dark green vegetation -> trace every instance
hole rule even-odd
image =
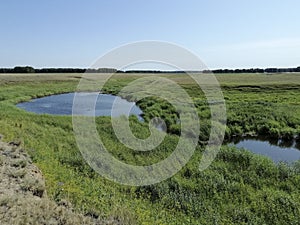
[[[225,139],[229,139],[234,136],[251,135],[261,135],[273,138],[280,138],[287,141],[297,137],[300,133],[300,74],[270,74],[266,75],[262,74],[243,74],[241,75],[225,74],[223,75],[216,75],[221,84],[227,109],[227,126]],[[200,139],[203,141],[207,140],[210,132],[210,110],[208,104],[198,86],[193,84],[190,79],[184,77],[184,75],[169,75],[168,77],[180,83],[194,100],[194,103],[198,110],[201,124],[201,132]],[[172,106],[165,101],[158,98],[150,98],[145,101],[140,102],[139,106],[145,111],[144,119],[147,121],[156,116],[160,116],[165,120],[169,133],[178,134],[180,125],[176,124],[178,118],[178,114]],[[120,89],[124,85],[124,81],[118,81],[118,83],[112,82],[105,90],[113,94],[117,94]],[[123,97],[134,100],[136,99],[124,95]]]
[[[95,73],[146,73],[183,73],[182,71],[164,71],[156,70],[158,71],[148,70],[130,70],[124,71],[111,68],[86,69],[78,68],[45,68],[37,69],[30,66],[17,66],[13,68],[0,68],[0,73],[85,73],[83,72]],[[298,68],[272,68],[262,69],[258,68],[244,69],[218,69],[210,71],[203,71],[205,72],[209,72],[225,74],[232,73],[281,73],[296,72],[300,72],[300,67],[296,67]]]
[[[51,75],[0,75],[0,131],[7,141],[15,140],[21,142],[45,176],[48,195],[55,200],[68,199],[80,212],[97,217],[117,217],[126,224],[297,224],[300,220],[300,162],[290,167],[284,164],[276,165],[269,159],[230,147],[224,146],[213,163],[207,170],[200,172],[198,168],[204,147],[199,146],[187,166],[173,177],[159,184],[142,187],[131,187],[119,185],[103,178],[93,171],[84,161],[76,145],[73,134],[71,117],[63,116],[37,115],[16,108],[14,103],[56,93],[75,91],[80,74]],[[226,134],[228,138],[233,135],[250,134],[262,134],[274,137],[282,137],[288,139],[300,133],[300,74],[286,74],[266,75],[245,74],[237,75],[228,74],[217,76],[225,96],[228,114],[228,126]],[[178,137],[174,135],[168,135],[163,143],[154,151],[138,153],[131,151],[118,142],[113,132],[109,118],[99,117],[96,121],[99,134],[106,146],[114,156],[128,163],[142,165],[156,162],[169,155],[177,143]],[[185,75],[169,74],[165,76],[181,84],[193,98],[201,119],[201,139],[206,141],[210,126],[210,113],[203,95],[193,83]],[[145,120],[158,115],[166,119],[169,133],[178,133],[178,128],[175,123],[177,114],[172,107],[165,102],[155,98],[141,101],[140,105],[145,111]],[[145,75],[130,75],[120,74],[112,79],[105,87],[106,92],[116,93],[125,85],[136,78]],[[149,135],[148,125],[139,123],[136,118],[131,118],[132,131],[143,139]]]

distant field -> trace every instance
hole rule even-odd
[[[215,75],[220,83],[223,85],[269,85],[300,85],[300,73],[284,73],[280,74],[217,74]]]
[[[274,74],[214,74],[221,85],[284,85],[288,84],[295,85],[300,85],[300,73],[278,73]],[[48,74],[42,73],[44,74],[0,74],[0,83],[11,82],[36,81],[43,81],[60,80],[58,81],[78,80],[83,74],[79,73],[79,74],[74,73],[66,74],[61,73],[55,74],[52,73]],[[193,81],[184,74],[128,74],[114,74],[114,77],[121,79],[130,79],[145,76],[161,76],[173,79],[181,83],[189,84]],[[100,76],[102,74],[95,74]]]

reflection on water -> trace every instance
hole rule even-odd
[[[249,138],[239,139],[235,139],[230,145],[234,145],[239,148],[244,148],[254,153],[264,155],[270,157],[273,161],[277,163],[281,161],[287,162],[291,162],[295,161],[300,160],[300,142],[296,142],[295,140],[284,141],[279,139],[268,139],[260,137],[251,138],[247,137]]]
[[[133,102],[128,102],[128,101],[117,96],[105,94],[91,93],[76,93],[76,98],[80,99],[80,103],[83,103],[77,109],[75,115],[100,116],[111,116],[116,117],[129,114],[138,116],[139,120],[142,120],[141,114],[143,113],[141,109]],[[34,113],[41,114],[66,115],[72,115],[73,101],[75,93],[69,93],[65,94],[54,95],[36,99],[30,101],[17,104],[18,107]]]

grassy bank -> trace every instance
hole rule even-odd
[[[45,176],[48,195],[56,201],[69,200],[79,212],[97,217],[114,217],[126,224],[297,224],[300,219],[300,163],[290,167],[284,164],[276,165],[269,159],[230,147],[224,146],[214,162],[207,170],[200,172],[198,168],[204,147],[199,146],[189,163],[175,176],[159,184],[142,187],[132,187],[119,185],[103,178],[93,171],[83,159],[76,145],[72,125],[72,119],[68,116],[37,115],[20,110],[14,105],[18,102],[41,96],[75,91],[81,74],[21,75],[0,75],[0,133],[4,135],[6,141],[16,140],[21,142]],[[228,127],[226,133],[227,137],[244,133],[261,134],[289,139],[300,132],[300,74],[257,75],[253,74],[216,75],[221,84],[227,107]],[[122,145],[114,135],[109,118],[99,117],[96,121],[99,134],[108,149],[117,157],[128,163],[143,165],[158,161],[168,156],[179,139],[176,135],[168,135],[162,144],[152,152],[134,153]],[[201,138],[206,141],[210,126],[210,112],[202,92],[197,87],[188,77],[182,75],[166,74],[165,76],[181,84],[193,98],[201,119]],[[172,134],[178,133],[178,128],[174,122],[177,118],[176,112],[164,102],[154,98],[138,102],[144,110],[146,121],[159,114],[168,121],[168,131]],[[125,75],[120,74],[106,84],[104,91],[116,94],[124,85],[138,77],[146,76],[142,74]],[[149,134],[148,125],[140,123],[132,117],[132,131],[145,137]]]

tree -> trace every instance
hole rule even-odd
[[[16,73],[35,73],[35,69],[33,67],[27,66],[26,67],[16,66],[15,68],[14,66],[13,72]]]

